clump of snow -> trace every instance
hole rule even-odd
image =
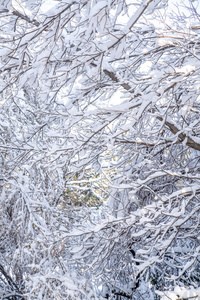
[[[189,73],[190,72],[195,71],[196,67],[193,65],[188,64],[186,65],[185,65],[179,68],[176,68],[176,72],[178,73],[178,72],[182,73],[181,72],[185,73]]]
[[[167,300],[172,299],[170,300],[186,299],[190,298],[198,300],[200,300],[200,288],[196,289],[192,287],[188,288],[176,286],[174,289],[174,291],[166,291],[162,292],[160,291],[156,291],[156,294],[160,296],[161,296],[161,300]]]

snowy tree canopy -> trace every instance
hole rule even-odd
[[[156,299],[160,297],[189,297],[198,295],[200,262],[199,214],[200,178],[200,120],[199,116],[200,104],[200,63],[199,40],[200,34],[198,1],[186,1],[176,2],[161,0],[106,0],[14,1],[4,0],[0,6],[0,101],[1,105],[0,118],[1,199],[0,216],[0,299],[121,299]],[[90,197],[96,200],[89,206],[87,202]],[[82,203],[83,195],[87,195],[87,201]],[[79,198],[79,206],[73,200]]]

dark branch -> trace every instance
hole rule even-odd
[[[40,24],[37,20],[33,19],[32,21],[28,16],[24,15],[18,11],[16,10],[15,10],[11,13],[14,15],[28,22],[29,23],[30,23],[38,27]]]
[[[18,298],[19,297],[22,299],[20,300],[25,300],[25,299],[22,295],[22,294],[17,285],[7,273],[3,267],[4,266],[0,265],[0,271],[1,273],[5,278],[10,287],[13,292],[16,292]]]
[[[199,151],[200,151],[200,144],[196,142],[191,138],[186,136],[187,135],[183,133],[179,133],[178,136],[181,142],[183,142],[186,138],[186,144],[187,146]],[[132,93],[135,91],[131,90],[131,86],[129,84],[125,83],[120,83],[118,78],[116,76],[114,72],[109,71],[105,69],[104,72],[105,74],[111,78],[114,82],[118,83],[126,90],[131,92]],[[178,133],[179,131],[177,127],[173,124],[169,122],[166,120],[164,124],[165,124],[174,135]],[[163,121],[163,117],[159,116],[157,116],[157,119],[161,121]],[[140,95],[137,96],[141,96],[141,93]],[[171,89],[171,86],[170,87]]]

